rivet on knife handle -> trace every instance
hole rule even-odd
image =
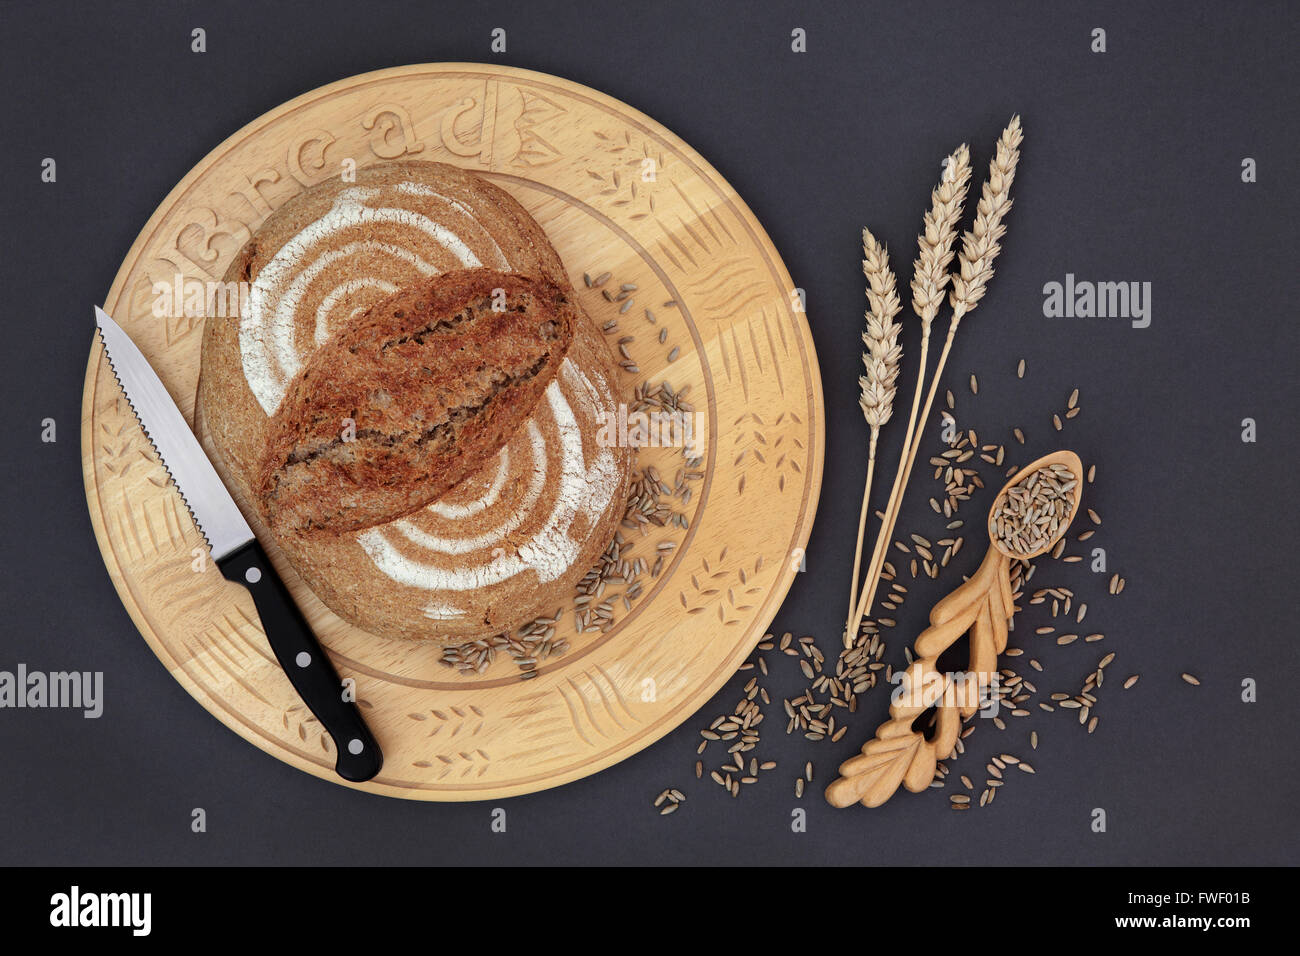
[[[344,699],[340,679],[295,602],[258,543],[253,541],[217,562],[224,577],[244,585],[251,593],[271,647],[298,694],[333,739],[337,755],[336,772],[344,779],[356,782],[366,781],[377,775],[382,766],[383,757],[377,742],[366,725],[356,705]]]

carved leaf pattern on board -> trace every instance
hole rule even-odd
[[[433,755],[433,760],[424,760],[414,761],[412,765],[422,769],[435,769],[439,771],[434,775],[437,779],[443,779],[454,774],[461,778],[467,777],[472,774],[477,777],[483,776],[490,768],[491,757],[480,747],[468,750],[439,753]]]
[[[689,615],[705,613],[712,605],[716,604],[715,614],[719,622],[725,626],[734,626],[741,623],[741,617],[734,616],[753,610],[765,589],[755,580],[763,569],[764,561],[761,555],[756,558],[751,568],[739,567],[728,569],[725,565],[728,549],[724,546],[712,563],[707,557],[701,559],[699,568],[689,575],[691,586],[691,597],[686,590],[679,591],[679,601]]]
[[[141,427],[119,392],[109,406],[100,412],[97,462],[112,476],[123,480],[129,472],[142,467],[153,470],[146,478],[157,487],[165,487],[169,484],[165,471],[150,444],[144,437]]]
[[[787,476],[801,475],[803,470],[802,460],[805,444],[792,426],[802,426],[802,420],[795,412],[781,412],[773,422],[770,430],[765,426],[761,417],[752,412],[745,412],[733,422],[733,466],[741,471],[736,483],[738,492],[742,494],[755,483],[748,479],[747,472],[753,463],[776,477],[776,490],[783,493],[788,483]],[[785,430],[776,432],[782,425],[786,426]],[[770,432],[775,436],[771,440],[767,437]]]
[[[587,176],[602,185],[597,196],[607,199],[609,205],[628,211],[619,215],[631,221],[643,220],[655,214],[656,210],[654,194],[667,162],[662,151],[651,149],[648,143],[635,144],[629,130],[619,135],[593,130],[598,146],[613,155],[612,164],[599,170],[593,167],[587,167]],[[648,167],[646,160],[652,161],[655,174],[654,180],[646,181],[641,172]]]
[[[485,716],[483,711],[475,705],[467,705],[463,707],[452,706],[445,709],[434,709],[427,712],[414,712],[407,715],[409,719],[422,722],[432,721],[431,728],[427,736],[432,737],[442,735],[447,739],[454,739],[463,732],[470,736],[476,735],[482,730],[485,723]]]
[[[468,742],[482,734],[486,721],[485,712],[477,706],[469,704],[406,714],[410,720],[430,724],[428,738],[438,737],[450,749],[432,754],[430,758],[413,761],[412,766],[424,769],[436,769],[439,780],[455,773],[462,778],[474,774],[479,778],[489,770],[491,758],[483,749],[477,747],[461,749],[454,742],[458,737]]]

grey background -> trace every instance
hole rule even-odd
[[[99,721],[60,711],[0,710],[0,863],[1076,863],[1297,863],[1297,766],[1290,738],[1297,668],[1294,573],[1297,319],[1294,306],[1297,125],[1296,16],[1282,4],[1094,4],[1085,12],[1023,4],[571,4],[4,4],[0,40],[6,134],[3,148],[4,414],[1,668],[105,670],[107,707]],[[781,766],[735,801],[692,774],[698,728],[734,703],[747,674],[666,739],[608,771],[555,790],[506,801],[508,833],[489,833],[490,804],[426,805],[374,797],[327,784],[275,761],[224,728],[163,671],[121,607],[97,551],[83,498],[78,423],[91,316],[140,227],[171,187],[226,135],[290,97],[353,73],[416,61],[492,60],[554,73],[608,92],[665,123],[711,161],[751,205],[807,295],[828,406],[826,472],[807,565],[772,627],[812,635],[834,657],[862,476],[866,432],[855,402],[862,295],[857,233],[867,223],[893,248],[905,283],[919,221],[942,156],[968,138],[981,172],[1005,119],[1019,111],[1028,134],[1003,256],[987,299],[961,329],[949,368],[961,420],[1000,442],[1020,422],[1036,454],[1055,447],[1048,419],[1077,384],[1085,410],[1060,440],[1100,467],[1086,500],[1106,521],[1096,540],[1130,584],[1117,600],[1083,566],[1043,567],[1037,580],[1076,588],[1106,641],[1046,652],[1040,691],[1071,690],[1105,649],[1117,651],[1092,737],[1064,713],[1031,718],[1042,739],[1034,777],[1014,775],[992,808],[956,814],[942,793],[903,794],[878,811],[828,809],[819,790],[885,714],[885,693],[873,693],[839,745],[785,737],[778,701],[803,687],[795,667],[774,657],[770,716],[759,753]],[[1145,331],[1119,321],[1043,319],[1041,286],[1069,272],[1086,279],[1152,281],[1155,316]],[[984,755],[1003,750],[1028,755],[1026,723],[1001,735],[982,725],[954,770],[982,781]],[[950,582],[915,588],[888,648],[894,662]],[[929,476],[919,468],[899,526],[936,537]],[[809,832],[791,833],[792,780],[806,758],[816,762],[818,782],[804,799]],[[666,785],[687,791],[688,804],[664,820],[649,805]],[[902,426],[887,428],[882,470],[891,474]],[[492,57],[488,32],[506,26],[510,53]],[[190,808],[207,809],[209,833],[189,833]],[[1092,27],[1108,29],[1109,53],[1089,52]],[[189,53],[191,27],[207,29],[208,53]],[[1240,680],[1259,680],[1259,703],[1240,703]],[[789,52],[791,27],[808,30],[808,53]],[[38,181],[44,156],[58,159],[58,184]],[[1242,157],[1258,160],[1259,183],[1240,183]],[[1245,416],[1259,421],[1258,444],[1238,440]],[[42,418],[58,420],[57,444],[38,441]],[[1092,808],[1107,809],[1109,832],[1089,831]],[[973,569],[982,548],[972,539],[960,557]],[[963,384],[974,370],[983,384],[977,400]],[[1130,672],[1144,675],[1130,692],[1116,686]],[[1031,371],[1020,383],[1012,370],[1022,355]],[[1202,677],[1199,689],[1178,680],[1184,669]]]

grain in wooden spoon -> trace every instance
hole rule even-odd
[[[850,618],[856,606],[861,554],[880,429],[891,418],[901,355],[898,339],[900,327],[894,318],[902,308],[897,294],[895,277],[889,266],[887,251],[865,227],[862,232],[863,248],[863,270],[868,282],[867,295],[866,328],[862,335],[865,373],[859,379],[861,391],[860,406],[870,430],[868,464],[858,529],[849,611]]]

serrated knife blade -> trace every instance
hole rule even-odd
[[[96,323],[110,365],[145,432],[188,507],[200,531],[207,539],[214,561],[218,561],[252,541],[253,533],[195,435],[151,365],[128,335],[106,312],[97,306],[94,310]]]
[[[268,643],[291,684],[335,743],[335,770],[343,779],[360,783],[374,778],[383,766],[383,752],[315,634],[176,405],[147,359],[120,326],[103,310],[95,306],[96,324],[110,365],[146,435],[209,544],[214,563],[224,578],[242,585],[251,594]]]

